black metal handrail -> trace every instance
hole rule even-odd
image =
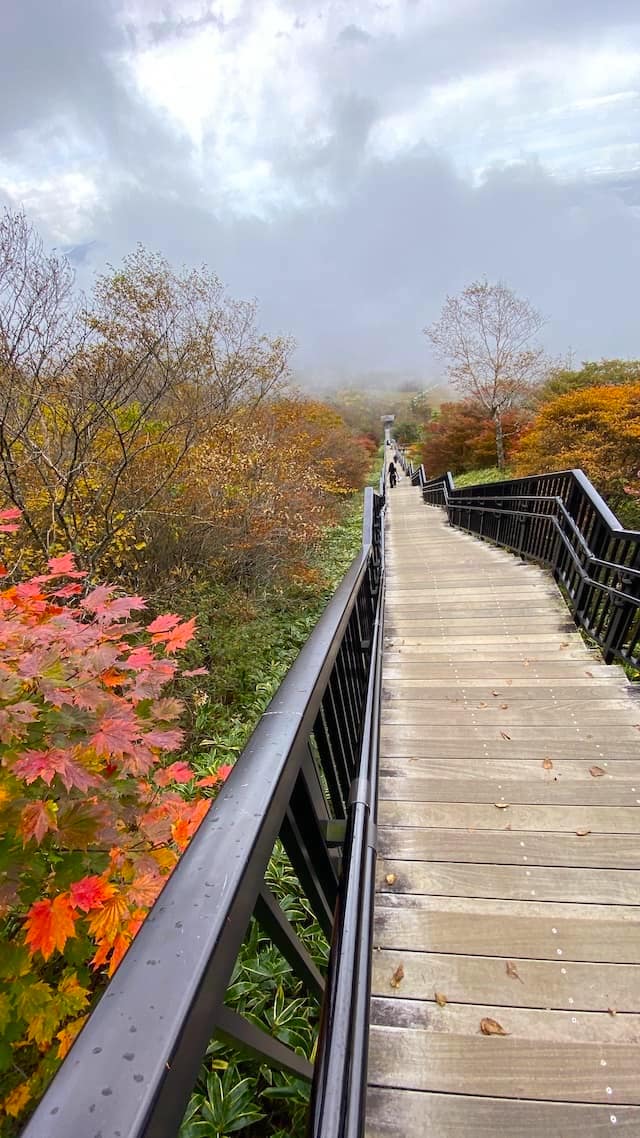
[[[23,1138],[175,1138],[208,1044],[215,1035],[272,1065],[313,1081],[309,1129],[312,1138],[359,1138],[363,1130],[368,1033],[377,789],[377,741],[384,579],[383,496],[366,489],[362,548],[258,724],[237,763],[23,1133]],[[312,994],[323,999],[316,1065],[224,1005],[232,972],[253,915]],[[280,839],[319,923],[331,944],[328,977],[323,978],[264,880],[276,840]]]
[[[551,569],[576,622],[602,650],[606,663],[618,660],[640,669],[640,532],[625,529],[582,471],[575,469],[457,488],[450,472],[428,480],[422,466],[416,467],[402,455],[403,467],[427,504],[445,508],[449,523]]]

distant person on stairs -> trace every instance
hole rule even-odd
[[[397,474],[396,467],[393,461],[389,461],[388,470],[390,487],[393,488],[396,486],[397,478]]]

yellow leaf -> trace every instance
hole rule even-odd
[[[5,1113],[13,1117],[17,1117],[22,1111],[31,1098],[31,1091],[28,1083],[21,1083],[10,1092],[3,1101],[3,1106]]]
[[[436,991],[434,994],[435,996],[435,1000],[438,1006],[442,1007],[446,1006],[448,1002],[446,996],[442,993]]]

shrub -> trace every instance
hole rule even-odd
[[[103,584],[89,591],[71,553],[49,559],[47,572],[0,591],[0,916],[4,923],[0,946],[0,1066],[4,1115],[16,1117],[38,1098],[84,1022],[95,989],[105,974],[112,975],[183,850],[203,818],[224,771],[198,780],[188,762],[169,760],[184,739],[177,722],[183,705],[162,692],[179,670],[175,656],[193,638],[195,622],[170,614],[158,617],[143,629],[130,615],[146,607],[142,597],[118,596],[114,588]],[[16,531],[19,510],[0,512],[1,531]]]

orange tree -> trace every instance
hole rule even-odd
[[[548,470],[581,467],[615,509],[628,507],[629,496],[640,493],[640,383],[591,387],[565,394],[543,406],[530,429],[520,441],[515,458],[517,472],[523,474],[544,472]]]
[[[349,492],[362,487],[371,458],[368,440],[354,437],[339,415],[324,404],[295,397],[264,402],[259,408],[238,410],[203,440],[194,450],[178,492],[166,507],[166,513],[152,512],[145,518],[148,566],[152,570],[154,554],[159,554],[167,565],[208,565],[218,580],[231,580],[248,585],[294,575]]]
[[[495,462],[495,424],[474,400],[444,403],[438,412],[422,429],[423,441],[421,453],[422,460],[429,475],[436,475],[450,469],[454,474],[474,469],[492,466]],[[502,417],[503,438],[506,461],[510,461],[514,446],[528,418],[526,411],[519,409],[506,411]]]
[[[19,1117],[39,1096],[82,1025],[100,977],[112,974],[188,841],[203,818],[224,771],[199,778],[187,762],[169,758],[182,744],[183,732],[177,724],[183,705],[162,691],[178,671],[176,655],[193,638],[195,622],[171,614],[159,616],[144,628],[131,617],[146,606],[143,598],[119,595],[107,584],[87,590],[84,572],[77,570],[72,553],[50,559],[46,572],[0,591],[0,1101],[5,1116]],[[12,533],[20,516],[16,509],[0,512],[0,530]]]

